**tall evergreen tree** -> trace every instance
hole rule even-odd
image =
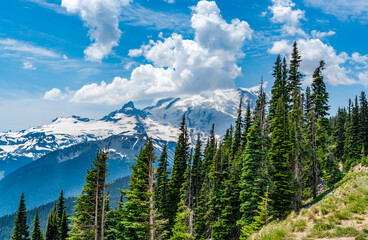
[[[165,223],[159,216],[153,205],[153,198],[154,194],[152,185],[153,175],[153,164],[155,160],[152,138],[148,138],[143,149],[140,152],[136,159],[136,163],[132,167],[132,172],[129,185],[130,189],[128,190],[122,190],[127,202],[122,203],[118,211],[118,218],[116,226],[114,228],[115,239],[128,240],[153,239],[160,239],[165,236],[165,232],[163,229]]]
[[[359,99],[360,101],[360,109],[359,113],[360,125],[360,131],[359,136],[361,143],[361,144],[363,151],[363,156],[367,156],[368,150],[368,105],[367,98],[365,92],[362,91]]]
[[[248,136],[247,146],[243,155],[243,166],[240,184],[241,186],[240,198],[241,206],[240,210],[242,214],[242,218],[238,224],[243,227],[252,223],[254,218],[257,214],[257,207],[258,203],[266,190],[266,187],[270,184],[269,179],[267,175],[267,160],[266,162],[267,153],[265,147],[265,137],[262,135],[260,135],[260,119],[256,119],[256,121],[249,133]]]
[[[65,200],[63,192],[63,190],[61,190],[60,196],[59,196],[57,204],[57,212],[59,227],[58,225],[59,231],[59,240],[65,240],[68,236],[69,229],[68,224],[69,224],[68,217],[66,213]]]
[[[173,168],[172,169],[171,177],[169,181],[168,192],[168,202],[169,224],[170,228],[174,225],[174,220],[176,216],[180,201],[180,193],[183,183],[185,179],[185,172],[186,172],[189,153],[189,145],[188,140],[189,138],[187,130],[186,121],[185,115],[184,114],[180,127],[180,133],[175,151]]]
[[[193,158],[193,160],[191,172],[191,180],[190,178],[191,184],[191,193],[192,198],[191,202],[192,204],[191,209],[195,210],[198,207],[199,203],[199,195],[201,187],[201,181],[202,159],[202,155],[201,151],[202,145],[200,137],[200,134],[198,134],[195,148]],[[196,215],[195,212],[194,215]]]
[[[285,104],[280,97],[278,103],[276,110],[276,116],[273,122],[272,142],[268,157],[271,165],[270,172],[274,186],[271,196],[272,201],[273,199],[273,208],[275,217],[280,218],[284,217],[291,209],[292,200],[294,196],[293,187],[293,175],[291,170],[291,166],[289,165],[288,154],[290,150],[291,144],[290,144],[288,120],[285,111]]]
[[[251,114],[250,103],[247,104],[245,119],[244,120],[244,125],[242,137],[242,142],[243,146],[242,150],[244,150],[246,146],[247,142],[247,136],[250,130],[251,124]]]
[[[288,90],[290,95],[291,95],[296,87],[298,91],[299,90],[301,89],[301,80],[303,76],[299,70],[301,61],[301,55],[300,57],[299,52],[296,41],[295,43],[294,41],[293,47],[289,69],[288,86]]]
[[[33,223],[33,227],[31,239],[34,240],[44,240],[43,233],[41,229],[39,217],[38,210],[37,208],[36,211],[35,217]]]
[[[86,182],[84,185],[82,192],[77,198],[75,202],[75,206],[73,210],[74,215],[71,219],[73,223],[72,229],[69,233],[69,240],[94,239],[104,239],[104,232],[105,234],[104,226],[106,219],[105,219],[106,189],[108,185],[106,182],[107,174],[107,168],[108,152],[107,148],[102,150],[98,150],[91,166],[91,170],[87,169]]]
[[[333,129],[333,143],[334,147],[333,152],[333,156],[337,159],[343,162],[344,162],[343,153],[344,155],[345,141],[345,129],[347,118],[347,113],[345,109],[343,108],[344,109],[339,108],[336,117],[334,118]]]
[[[345,170],[348,171],[351,167],[360,162],[361,156],[362,145],[358,143],[360,143],[361,142],[359,136],[360,130],[359,109],[358,100],[356,96],[355,101],[355,105],[354,103],[351,107],[351,112],[348,119],[346,129],[345,147],[344,152],[344,157],[346,161],[344,165]]]
[[[239,149],[240,149],[241,144],[242,124],[242,98],[240,98],[237,118],[235,124],[234,134],[232,148],[232,157],[233,157],[237,154]]]
[[[155,193],[154,197],[155,202],[155,206],[158,210],[158,211],[164,219],[168,219],[168,204],[167,200],[168,186],[168,179],[169,173],[167,167],[168,169],[168,160],[167,149],[167,145],[165,145],[160,156],[156,176]]]
[[[59,240],[59,227],[57,211],[56,207],[56,203],[54,203],[54,206],[50,213],[49,213],[47,221],[45,237],[46,240]]]
[[[27,217],[26,213],[27,213],[24,196],[24,195],[22,192],[20,199],[18,210],[17,210],[15,219],[14,220],[15,225],[13,230],[13,234],[12,235],[11,240],[29,240],[29,229],[28,231],[29,226],[27,224]]]

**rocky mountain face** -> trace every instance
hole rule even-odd
[[[0,182],[0,191],[3,196],[0,200],[0,206],[7,206],[0,208],[0,216],[12,213],[16,210],[20,193],[24,192],[27,197],[27,207],[31,208],[55,200],[62,188],[67,197],[76,196],[82,189],[86,169],[89,168],[97,149],[108,147],[110,151],[109,170],[109,180],[111,181],[130,174],[130,166],[142,147],[147,136],[153,137],[156,152],[158,156],[165,143],[169,145],[169,160],[171,164],[179,129],[179,125],[184,114],[186,115],[189,131],[193,139],[198,132],[205,138],[210,131],[211,125],[215,123],[216,134],[223,135],[228,127],[235,122],[240,96],[244,105],[248,104],[254,105],[256,98],[255,91],[244,89],[231,89],[216,91],[188,97],[164,99],[157,101],[154,105],[141,110],[136,108],[132,102],[127,103],[119,110],[115,111],[100,119],[96,120],[74,116],[66,118],[58,118],[49,124],[17,132],[0,133],[0,179],[1,173],[4,177]]]

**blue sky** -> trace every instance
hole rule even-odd
[[[189,0],[13,0],[0,2],[0,110],[2,114],[0,121],[0,131],[18,130],[46,123],[56,117],[76,114],[87,117],[98,118],[131,100],[137,101],[138,106],[143,106],[155,98],[194,94],[219,88],[240,87],[251,87],[258,84],[262,74],[270,89],[272,82],[271,70],[277,54],[289,56],[291,43],[297,40],[302,57],[302,70],[305,75],[304,86],[311,82],[310,75],[321,59],[326,61],[325,77],[330,95],[331,113],[335,112],[338,106],[346,106],[349,97],[353,97],[368,87],[368,2],[364,0],[271,0],[267,1],[249,0],[194,1]]]

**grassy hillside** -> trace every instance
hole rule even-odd
[[[290,214],[286,220],[279,222],[270,224],[266,226],[259,232],[251,237],[251,239],[270,240],[294,239],[297,240],[337,239],[342,240],[361,240],[368,239],[368,173],[350,173],[341,181],[337,185],[333,191],[328,191],[328,194],[320,201],[312,205],[308,208],[304,208],[298,215],[294,213]]]

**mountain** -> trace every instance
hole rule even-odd
[[[51,201],[57,197],[62,188],[66,197],[76,196],[82,189],[87,168],[89,168],[97,149],[109,147],[110,151],[109,170],[111,181],[130,174],[130,167],[148,135],[152,138],[158,156],[164,144],[168,143],[169,149],[169,163],[172,159],[176,141],[179,132],[178,128],[183,115],[187,115],[189,131],[193,140],[196,133],[201,133],[204,138],[210,131],[212,123],[216,123],[215,130],[219,136],[223,135],[228,127],[234,123],[241,95],[244,104],[250,103],[253,107],[256,97],[254,90],[242,89],[231,89],[216,91],[188,97],[163,99],[158,101],[153,105],[142,110],[135,108],[133,102],[127,103],[119,110],[113,112],[98,120],[93,120],[74,116],[67,118],[58,118],[50,124],[17,132],[2,133],[0,147],[3,151],[0,160],[4,164],[0,171],[6,171],[5,176],[0,182],[0,191],[2,195],[0,202],[0,216],[15,212],[21,192],[28,196],[28,206],[32,208]],[[29,163],[19,168],[14,167],[20,159],[28,158]],[[11,159],[9,164],[6,159]]]

